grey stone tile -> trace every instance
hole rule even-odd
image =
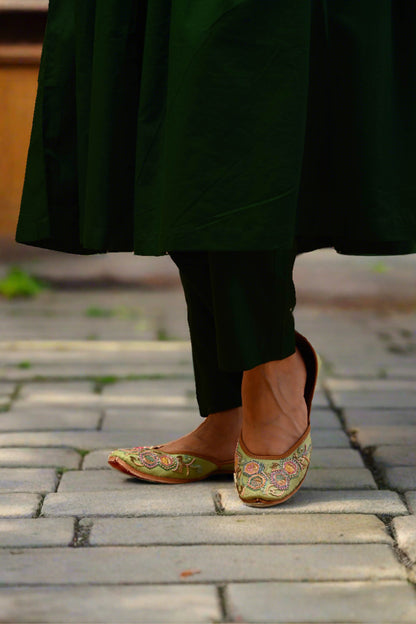
[[[169,487],[170,484],[151,484],[113,469],[109,471],[99,470],[91,470],[71,471],[63,474],[58,489],[58,493],[69,492],[80,492],[113,490],[130,491],[131,496],[134,491],[137,495],[138,492],[143,493],[143,487],[148,488],[148,496],[155,490],[154,485],[157,487],[160,485]],[[184,484],[188,487],[200,487],[210,483],[212,488],[225,486],[233,483],[232,475],[215,475],[198,483]]]
[[[350,444],[348,436],[341,430],[331,429],[315,429],[312,434],[312,441],[314,448],[350,448]]]
[[[16,384],[11,382],[5,381],[1,381],[0,384],[0,397],[9,396],[14,393],[16,386]]]
[[[40,381],[38,382],[30,382],[22,385],[19,391],[19,399],[15,402],[18,403],[24,399],[33,402],[52,402],[55,397],[60,404],[62,398],[68,397],[71,401],[81,396],[93,394],[94,383],[90,381],[74,381],[58,382]]]
[[[416,491],[410,491],[405,493],[405,496],[406,502],[409,507],[411,513],[416,514]]]
[[[30,518],[36,515],[41,498],[40,494],[22,493],[0,493],[0,518]]]
[[[215,509],[210,488],[198,483],[172,485],[168,484],[148,484],[135,479],[134,484],[137,488],[137,493],[133,496],[131,487],[123,491],[117,490],[57,493],[47,495],[42,507],[42,515],[47,517],[74,516],[158,516],[202,515],[215,514]],[[186,488],[186,495],[182,489],[181,485]]]
[[[105,431],[117,431],[125,430],[134,431],[138,436],[144,424],[156,428],[160,428],[162,434],[165,428],[183,428],[183,434],[202,423],[202,419],[196,409],[181,409],[165,407],[156,407],[149,410],[148,408],[139,407],[133,410],[117,409],[106,409],[102,429]]]
[[[308,489],[340,489],[344,490],[349,489],[377,489],[377,485],[370,471],[365,468],[320,468],[313,469],[311,464],[311,469],[308,471],[304,481],[302,487]]]
[[[392,548],[385,544],[310,544],[260,545],[256,544],[243,547],[232,545],[168,546],[77,548],[48,548],[22,549],[18,556],[6,550],[2,554],[2,565],[0,571],[0,584],[52,585],[57,584],[108,584],[129,583],[134,579],[135,583],[175,583],[182,579],[190,583],[268,580],[317,581],[393,579],[406,579],[405,570],[396,559]],[[195,572],[185,577],[180,575],[190,570]]]
[[[329,429],[341,429],[341,423],[338,417],[332,410],[328,409],[317,408],[313,408],[311,412],[311,426],[312,430],[324,428]]]
[[[193,624],[219,622],[221,618],[221,612],[216,593],[216,588],[210,585],[184,585],[179,583],[172,585],[159,585],[99,586],[95,585],[83,586],[21,587],[0,588],[0,611],[7,622],[36,623],[49,623],[56,624],[57,621],[74,624],[98,624],[112,624],[116,622],[122,624],[159,624],[164,623]]]
[[[97,429],[101,414],[97,411],[87,410],[78,411],[62,410],[52,410],[48,407],[47,410],[38,409],[34,410],[11,410],[0,415],[0,431],[29,431],[56,430]]]
[[[394,426],[392,427],[407,425],[416,426],[416,410],[371,409],[373,410],[355,409],[346,409],[344,412],[344,416],[347,428],[352,429],[370,426]]]
[[[381,425],[379,426],[365,426],[361,427],[356,430],[356,436],[359,444],[364,447],[366,446],[381,445],[416,445],[416,427],[408,426],[398,426],[394,427]]]
[[[312,403],[313,409],[327,408],[330,407],[330,404],[325,392],[318,387],[315,391]],[[321,381],[318,377],[318,383],[319,385]]]
[[[285,502],[277,505],[263,508],[250,507],[242,502],[236,493],[219,488],[218,493],[225,514],[250,514],[269,513],[273,514],[288,513],[357,513],[387,515],[406,515],[408,511],[397,493],[387,490],[333,490],[329,491],[301,489]]]
[[[40,449],[36,448],[16,448],[0,448],[0,467],[7,467],[33,468],[38,467],[62,467],[70,469],[74,469],[78,468],[81,462],[81,457],[76,451],[69,449],[44,448]]]
[[[105,448],[128,448],[139,445],[135,443],[137,437],[132,435],[131,431],[60,431],[49,432],[24,432],[0,433],[0,447],[52,447],[59,448],[66,447],[78,449],[94,450]],[[139,434],[140,444],[145,445],[160,444],[160,430],[142,430]],[[177,436],[177,432],[166,429],[165,434],[165,440],[173,439]]]
[[[102,393],[105,396],[124,397],[127,395],[136,395],[154,397],[187,396],[195,399],[195,384],[193,379],[166,379],[148,380],[138,379],[140,380],[120,381],[104,386]]]
[[[75,471],[68,472],[63,475],[59,485],[58,492],[111,490],[131,488],[137,487],[137,479],[114,470],[110,472],[99,470]],[[377,486],[369,470],[362,468],[352,468],[312,469],[308,471],[303,487],[307,489],[377,489]],[[223,477],[227,481],[231,481],[231,477]],[[216,481],[217,485],[222,483]]]
[[[189,522],[189,518],[172,518],[168,517],[150,518],[98,518],[94,519],[90,537],[90,544],[95,546],[122,545],[188,544],[263,544],[316,543],[392,543],[392,539],[388,534],[382,521],[373,515],[355,514],[311,514],[306,523],[304,514],[283,514],[279,516],[264,515],[250,516],[218,516],[214,517],[200,516],[197,522]]]
[[[4,519],[0,519],[0,547],[33,547],[56,546],[67,546],[71,542],[74,532],[74,519],[70,518],[28,518]]]
[[[109,454],[115,447],[101,450],[92,451],[85,455],[82,462],[82,470],[91,470],[104,469],[113,470],[108,463],[107,459]]]
[[[365,466],[359,451],[351,448],[317,448],[313,447],[312,455],[311,468],[339,468],[343,467],[350,468],[364,468]]]
[[[386,482],[390,488],[403,492],[410,490],[416,490],[416,467],[405,467],[402,466],[398,467],[387,468],[383,471]]]
[[[28,492],[45,493],[55,491],[58,480],[55,470],[47,468],[0,468],[0,490],[5,493],[8,492]]]
[[[377,466],[382,467],[407,466],[412,466],[416,467],[416,444],[411,445],[381,445],[376,448],[373,453],[373,459]]]
[[[413,380],[379,379],[365,379],[359,378],[353,379],[333,378],[327,377],[324,383],[325,388],[332,393],[338,392],[347,393],[367,392],[373,394],[378,394],[394,392],[410,393],[416,396],[416,391]]]
[[[414,591],[409,583],[397,581],[370,581],[365,581],[308,583],[302,582],[242,583],[229,585],[226,591],[226,605],[234,621],[257,624],[260,622],[274,624],[296,622],[322,624],[344,623],[349,624],[375,623],[380,624],[412,623],[416,621],[416,602]]]
[[[416,391],[405,391],[399,390],[393,391],[373,389],[374,391],[369,390],[365,391],[332,392],[333,403],[338,407],[347,408],[388,409],[411,408],[416,406]]]
[[[191,380],[193,377],[193,369],[191,363],[164,364],[140,363],[124,363],[109,361],[96,361],[91,363],[57,364],[49,364],[33,363],[29,369],[17,368],[0,368],[0,371],[4,379],[16,381],[32,381],[34,377],[52,378],[56,378],[60,381],[73,377],[99,377],[106,376],[127,377],[133,375],[141,375],[186,376]]]
[[[399,547],[409,558],[414,564],[416,561],[416,516],[412,514],[413,515],[393,518],[392,525],[393,531]]]

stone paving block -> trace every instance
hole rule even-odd
[[[356,391],[338,392],[334,391],[331,393],[334,404],[338,407],[345,408],[389,409],[412,408],[416,406],[416,391],[406,390],[408,391],[396,390],[395,391],[381,390],[376,388],[372,391]],[[399,381],[394,380],[396,384]]]
[[[324,386],[326,390],[332,393],[336,392],[349,393],[365,392],[377,394],[395,392],[402,392],[404,395],[407,391],[416,396],[416,391],[413,380],[379,379],[364,379],[360,378],[352,379],[335,378],[327,377],[324,382]]]
[[[81,460],[81,456],[76,451],[69,449],[44,448],[40,449],[34,448],[0,448],[0,467],[17,467],[24,468],[47,467],[63,467],[69,469],[76,469],[80,466]]]
[[[364,468],[365,466],[359,451],[351,448],[315,448],[315,445],[312,452],[311,468],[339,468],[343,467],[350,468]]]
[[[0,519],[0,547],[34,547],[57,546],[65,546],[69,545],[73,538],[74,530],[74,519],[70,518],[29,518],[3,519]]]
[[[416,620],[416,600],[413,587],[408,583],[397,581],[370,581],[303,583],[296,582],[246,583],[230,584],[226,590],[226,609],[235,622],[274,624],[304,623],[325,624],[343,623],[348,624],[397,624],[402,623],[413,624]]]
[[[98,469],[98,470],[71,471],[63,474],[57,492],[112,490],[123,490],[127,488],[134,489],[137,484],[137,479],[113,470],[109,472]],[[307,472],[303,487],[307,489],[377,489],[377,486],[369,470],[362,468],[352,468],[312,469]],[[233,481],[231,476],[222,478],[222,480]],[[221,486],[221,481],[216,481],[217,485]],[[211,479],[203,482],[205,483],[211,481]]]
[[[0,468],[0,491],[5,492],[27,492],[46,493],[55,491],[58,481],[57,475],[55,470],[47,468]]]
[[[114,447],[101,450],[92,451],[85,455],[82,461],[82,470],[91,470],[104,469],[113,470],[109,465],[107,461],[108,456],[111,451],[114,450]]]
[[[340,489],[344,490],[349,489],[377,489],[377,485],[370,471],[365,468],[332,468],[328,469],[322,468],[313,469],[311,464],[311,468],[307,473],[304,481],[302,487],[308,489]]]
[[[125,545],[186,544],[268,544],[311,543],[392,543],[392,539],[388,534],[382,521],[373,515],[353,514],[311,514],[305,524],[305,514],[291,514],[276,516],[259,515],[255,516],[218,516],[214,517],[200,516],[197,522],[189,522],[188,518],[181,519],[168,517],[150,518],[94,518],[89,543],[94,546]]]
[[[371,409],[366,410],[362,409],[346,409],[343,412],[347,428],[352,429],[370,426],[400,426],[405,425],[416,426],[416,414],[415,410]]]
[[[49,623],[56,624],[57,621],[74,624],[112,624],[116,622],[120,624],[158,624],[165,623],[192,624],[221,622],[221,611],[215,587],[211,585],[175,585],[90,586],[20,587],[4,588],[0,589],[0,622],[31,623]]]
[[[116,431],[112,432],[92,431],[53,431],[49,432],[22,432],[0,433],[0,447],[52,447],[59,448],[66,447],[78,449],[94,450],[104,448],[130,448],[137,445],[131,431]],[[160,430],[142,430],[139,434],[139,440],[142,445],[150,445],[160,443]],[[165,435],[167,440],[177,438],[177,433],[166,428]]]
[[[348,436],[341,430],[331,429],[314,429],[312,436],[312,441],[314,448],[350,448],[350,444]]]
[[[409,507],[411,513],[416,514],[416,491],[410,491],[405,493],[405,496],[406,502]]]
[[[405,467],[402,466],[398,467],[386,468],[383,473],[388,486],[393,489],[403,492],[410,490],[416,490],[416,467]]]
[[[137,488],[137,493],[133,494],[132,489],[126,487],[124,491],[117,490],[56,493],[47,495],[42,507],[42,515],[46,517],[73,516],[150,516],[206,515],[215,513],[215,507],[210,489],[201,484],[187,484],[182,484],[186,489],[186,494],[180,490],[181,484],[176,485],[166,484],[147,484],[136,479],[134,484]]]
[[[138,379],[140,380],[120,381],[104,386],[102,393],[105,396],[124,397],[127,395],[137,395],[153,397],[187,396],[195,400],[195,384],[193,379],[164,379],[148,380]]]
[[[100,415],[99,411],[86,410],[80,411],[60,410],[48,410],[37,409],[35,410],[16,410],[12,409],[5,413],[0,413],[0,431],[27,431],[58,430],[97,429],[99,423]]]
[[[408,516],[393,518],[391,525],[392,524],[394,535],[400,549],[405,552],[405,553],[413,563],[416,563],[416,515],[412,515]]]
[[[19,391],[19,397],[16,402],[16,404],[24,400],[37,403],[40,402],[52,402],[55,397],[58,403],[62,402],[60,398],[67,397],[74,400],[85,395],[89,395],[93,393],[94,383],[90,381],[72,381],[60,382],[40,381],[23,384]]]
[[[328,491],[320,490],[306,490],[302,488],[284,503],[269,507],[261,508],[261,513],[279,514],[284,513],[357,513],[387,515],[404,515],[408,514],[406,507],[399,497],[398,493],[387,490],[332,490]],[[217,492],[217,499],[226,514],[258,514],[260,509],[243,504],[235,492],[219,488]]]
[[[376,465],[380,467],[408,466],[412,466],[416,467],[416,444],[411,445],[381,445],[376,448],[373,453],[373,459]]]
[[[30,518],[36,515],[41,498],[40,494],[22,493],[0,493],[0,518]]]
[[[311,429],[320,429],[324,428],[329,429],[341,429],[341,423],[337,415],[333,411],[329,409],[317,408],[313,408],[311,412]]]
[[[406,579],[405,569],[396,559],[392,548],[385,544],[299,544],[267,545],[257,544],[244,546],[231,545],[168,546],[77,548],[52,548],[20,549],[19,555],[5,549],[2,553],[2,565],[0,571],[0,584],[50,585],[57,584],[121,584],[133,582],[140,584],[187,582],[191,583],[269,580],[296,581],[324,581],[392,579]],[[183,576],[188,570],[195,570],[194,574]]]
[[[381,426],[364,426],[356,429],[356,436],[359,444],[364,447],[366,446],[381,445],[416,445],[416,427],[408,426]]]
[[[16,386],[16,384],[11,382],[4,381],[0,381],[0,397],[9,396],[13,394],[15,390]]]
[[[110,361],[101,362],[72,364],[32,364],[29,369],[21,368],[11,368],[10,365],[6,368],[0,365],[0,373],[4,379],[16,381],[32,381],[34,377],[52,378],[56,378],[60,381],[73,377],[97,377],[106,376],[127,377],[133,375],[144,375],[185,376],[192,380],[193,378],[193,369],[191,363],[178,363],[174,365],[168,364],[122,363]]]
[[[160,428],[161,432],[168,427],[170,428],[174,427],[183,428],[183,433],[186,433],[189,429],[197,426],[203,422],[198,411],[190,408],[183,409],[164,407],[154,407],[150,409],[140,406],[136,409],[132,410],[110,408],[103,411],[105,412],[102,428],[103,431],[116,431],[127,430],[139,433],[144,424],[156,428]]]
[[[317,385],[317,389],[315,391],[312,404],[312,409],[329,408],[330,404],[325,392],[318,387],[321,383],[321,379],[318,379]]]
[[[111,468],[110,472],[97,469],[99,470],[91,470],[71,471],[63,474],[58,488],[58,492],[80,492],[93,491],[116,490],[125,490],[129,488],[131,492],[134,492],[134,488],[141,487],[140,493],[145,485],[149,488],[149,495],[151,495],[152,489],[150,484]],[[233,484],[233,475],[211,475],[213,476],[196,483],[191,487],[205,487],[211,483],[212,488],[219,487],[226,487],[229,483]],[[188,486],[192,484],[185,484]]]

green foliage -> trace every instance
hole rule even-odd
[[[17,364],[17,366],[18,368],[23,369],[27,369],[31,367],[32,366],[31,362],[27,361],[22,361]]]
[[[85,314],[89,317],[102,318],[114,316],[114,312],[112,309],[102,308],[98,306],[91,306],[86,310]]]
[[[82,449],[79,448],[75,449],[81,456],[81,457],[85,457],[90,451],[86,449]]]
[[[166,329],[162,328],[158,328],[157,331],[157,340],[162,341],[166,341],[170,339],[170,338]]]
[[[374,263],[371,268],[372,271],[376,273],[386,273],[389,269],[385,263],[381,261]]]
[[[16,297],[22,296],[27,297],[31,297],[36,295],[43,290],[46,286],[43,282],[35,278],[24,271],[17,266],[14,266],[9,269],[8,275],[0,281],[0,294],[10,299]]]
[[[119,377],[114,375],[108,375],[106,376],[100,376],[94,377],[94,381],[103,385],[106,384],[110,384],[114,383],[119,380]]]

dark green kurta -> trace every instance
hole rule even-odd
[[[170,250],[243,250],[291,248],[295,242],[300,252],[322,247],[334,247],[339,253],[366,255],[416,253],[416,1],[399,0],[50,0],[30,147],[16,238],[17,242],[78,254],[133,250],[137,255],[161,255]]]

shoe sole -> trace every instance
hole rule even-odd
[[[108,459],[108,463],[114,468],[124,473],[138,478],[145,481],[162,483],[175,484],[186,483],[198,481],[205,479],[213,475],[224,474],[234,474],[231,471],[217,470],[199,478],[185,479],[170,479],[167,477],[161,477],[149,475],[141,472],[133,468],[119,458],[115,457],[112,460]]]

